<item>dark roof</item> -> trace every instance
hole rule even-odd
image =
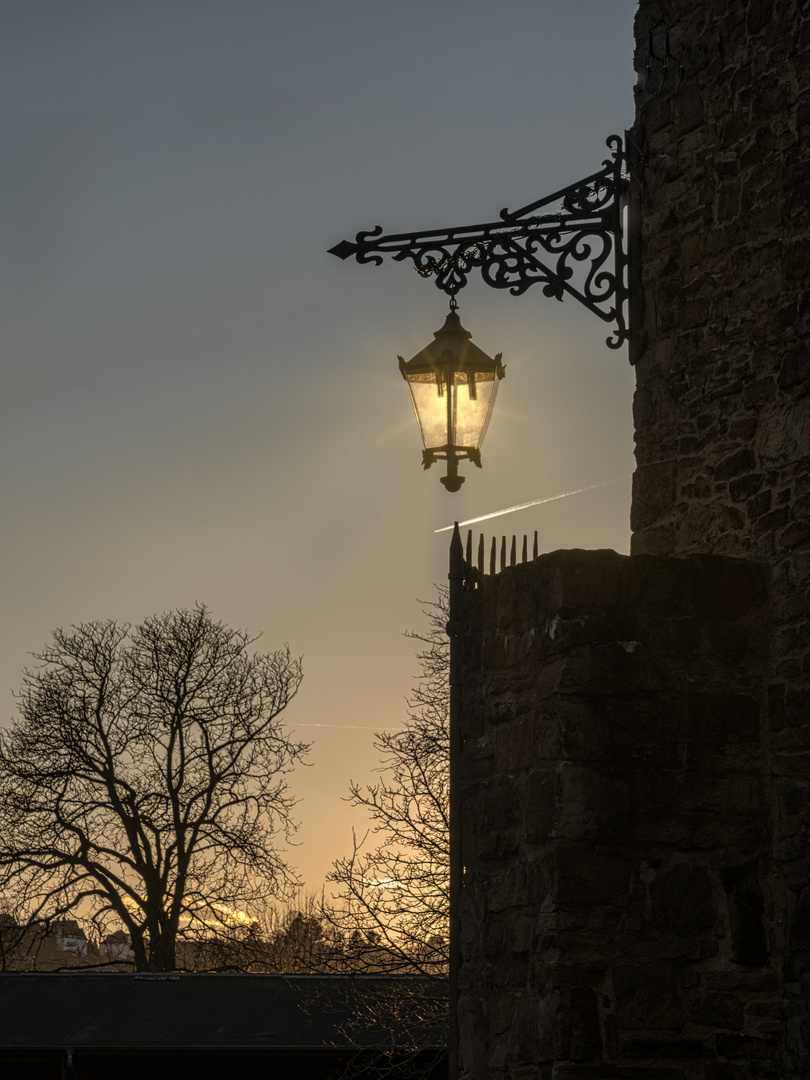
[[[428,996],[447,998],[447,981],[413,977],[221,974],[0,973],[0,1051],[49,1048],[158,1050],[162,1049],[319,1050],[357,1045],[374,1046],[381,1042],[406,1043],[415,1033],[401,1002]],[[418,1035],[419,1044],[426,1048],[443,1045],[442,1027],[425,1028]],[[386,1001],[392,1001],[397,1021],[383,1022]],[[383,1005],[369,1013],[368,1006],[378,1003]]]

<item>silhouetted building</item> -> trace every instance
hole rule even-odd
[[[404,1080],[416,1070],[428,1080],[447,1077],[444,1029],[419,1026],[422,995],[446,995],[446,984],[405,977],[134,974],[0,974],[0,1075],[17,1080],[48,1078],[92,1080],[193,1077],[197,1080],[227,1077],[278,1077],[293,1080],[338,1080],[351,1065],[373,1077],[375,1068],[386,1069],[391,1080]]]

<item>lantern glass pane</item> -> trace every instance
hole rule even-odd
[[[498,381],[495,372],[461,371],[453,373],[453,424],[451,434],[451,442],[455,445],[479,449],[485,435],[496,394]]]
[[[429,449],[450,445],[475,449],[480,448],[488,425],[497,390],[498,379],[496,371],[457,370],[452,366],[433,367],[430,371],[408,372],[407,379],[424,446]],[[450,401],[447,392],[450,383]]]
[[[429,373],[409,374],[407,378],[421,435],[425,448],[433,448],[443,446],[447,443],[447,429],[448,425],[446,383],[443,375],[435,371]]]

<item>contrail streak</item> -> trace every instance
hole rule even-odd
[[[599,483],[533,500],[504,509],[463,521],[458,523],[460,527],[476,523],[506,514],[553,501],[566,497],[598,488],[609,485],[629,477],[629,473]],[[450,525],[434,530],[434,534],[451,530],[454,526]]]

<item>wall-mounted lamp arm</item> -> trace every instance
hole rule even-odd
[[[357,262],[381,265],[386,254],[399,262],[409,258],[423,277],[435,276],[437,286],[452,297],[464,286],[472,269],[479,269],[486,284],[519,295],[535,284],[542,284],[544,295],[561,300],[568,293],[605,322],[616,324],[607,346],[617,349],[630,338],[631,274],[629,247],[624,241],[622,216],[630,191],[629,156],[620,137],[612,134],[606,141],[612,155],[598,172],[515,211],[502,210],[498,221],[449,229],[382,235],[382,227],[358,233],[354,242],[344,240],[329,251],[343,260],[353,255]]]

